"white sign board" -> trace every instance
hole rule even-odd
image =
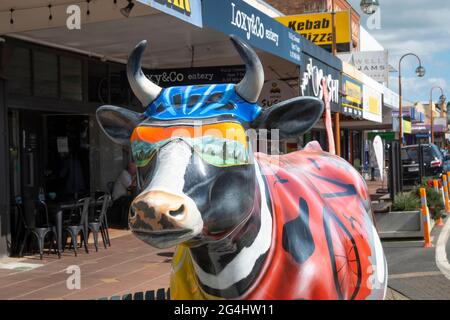
[[[388,88],[386,87],[384,87],[383,98],[384,105],[385,105],[393,109],[394,110],[398,110],[399,108],[399,95]]]
[[[388,83],[389,74],[388,61],[388,51],[366,51],[364,52],[356,52],[352,53],[353,57],[352,62],[357,69],[370,77],[380,83]]]

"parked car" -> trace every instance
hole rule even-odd
[[[443,169],[443,173],[447,173],[450,172],[450,153],[447,151],[449,150],[441,149],[441,151],[443,155],[444,160]]]
[[[401,156],[403,171],[403,180],[404,184],[415,184],[419,182],[419,145],[411,145],[402,147]],[[440,177],[444,169],[444,162],[445,158],[437,146],[433,144],[422,144],[424,169],[423,176],[426,177]],[[450,168],[450,161],[449,163],[449,170]]]

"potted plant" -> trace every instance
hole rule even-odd
[[[391,211],[386,214],[376,214],[376,220],[378,229],[381,238],[416,238],[423,237],[423,229],[420,210],[421,206],[420,198],[415,191],[400,193],[396,195],[391,207]]]

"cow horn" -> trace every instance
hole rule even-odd
[[[162,90],[162,88],[158,86],[148,79],[144,74],[141,67],[141,63],[142,55],[145,50],[147,46],[147,41],[143,40],[135,47],[128,59],[127,68],[127,76],[132,90],[141,103],[146,107],[152,103],[158,96]]]
[[[241,57],[245,63],[246,67],[246,74],[244,78],[236,86],[236,92],[243,98],[247,101],[253,103],[257,102],[263,86],[264,84],[264,72],[263,67],[259,58],[256,53],[249,45],[242,41],[238,36],[232,35],[230,38],[236,49]]]

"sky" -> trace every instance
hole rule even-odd
[[[389,53],[391,65],[398,69],[399,58],[406,53],[415,53],[422,59],[422,63],[427,72],[425,77],[419,78],[415,76],[415,70],[419,62],[413,57],[406,57],[402,63],[402,84],[404,99],[412,102],[421,101],[429,101],[431,88],[436,85],[443,87],[446,96],[450,98],[450,1],[446,0],[379,0],[380,6],[380,29],[369,28],[367,22],[368,16],[360,10],[360,0],[348,0],[361,16],[361,25],[365,27]],[[391,73],[389,87],[398,93],[398,73]],[[437,89],[433,91],[433,99],[438,100],[441,92]]]

